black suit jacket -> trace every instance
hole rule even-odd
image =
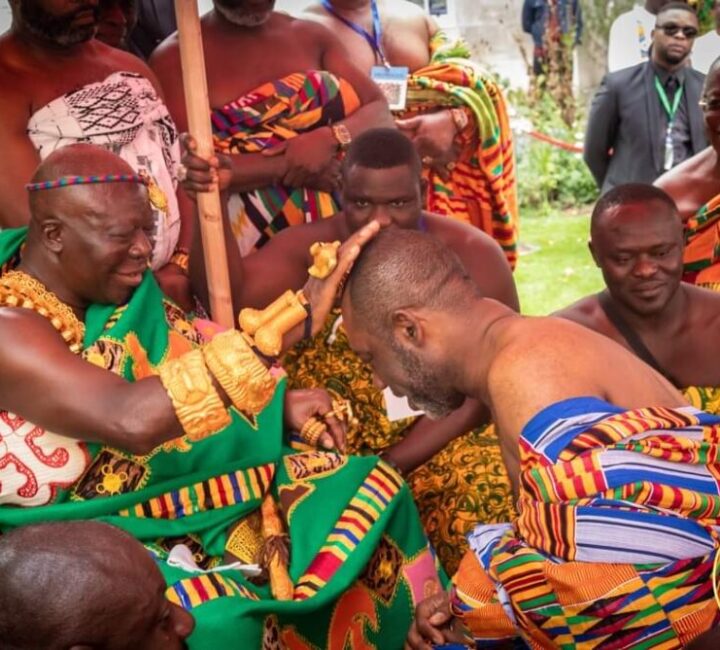
[[[654,84],[654,69],[647,61],[638,65],[607,74],[593,99],[585,138],[584,159],[603,193],[617,185],[630,182],[641,182],[650,184],[663,173],[664,155],[664,139],[662,135],[662,109]],[[693,153],[697,153],[707,146],[701,109],[698,105],[705,76],[692,68],[685,68],[684,99],[686,103]]]

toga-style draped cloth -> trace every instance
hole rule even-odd
[[[177,178],[177,166],[180,160],[180,150],[177,130],[167,108],[149,80],[135,73],[127,72],[115,72],[102,81],[89,84],[78,90],[70,92],[53,100],[32,115],[27,126],[28,136],[43,160],[55,150],[71,144],[86,143],[103,147],[124,159],[135,171],[147,173],[161,191],[160,195],[152,194],[152,206],[155,226],[152,268],[157,270],[168,262],[176,247],[180,231],[180,215],[176,196]]]
[[[399,116],[405,118],[443,108],[455,107],[464,110],[468,118],[468,123],[455,140],[460,146],[459,158],[446,181],[428,167],[424,172],[428,185],[426,208],[430,212],[448,216],[478,227],[494,238],[502,248],[513,269],[517,261],[518,215],[516,174],[513,141],[506,104],[501,87],[493,77],[470,59],[470,51],[464,43],[451,41],[444,32],[440,31],[430,40],[431,58],[430,64],[410,74],[407,101],[407,110]]]
[[[215,149],[226,154],[252,154],[268,150],[302,134],[343,120],[359,108],[360,102],[353,88],[345,81],[325,71],[309,71],[293,74],[265,84],[224,106],[211,110]],[[339,211],[339,203],[335,195],[307,188],[298,188],[277,184],[249,191],[230,194],[227,205],[231,226],[243,256],[263,246],[274,234],[287,227],[315,221],[332,216]]]
[[[720,292],[720,193],[699,209],[685,224],[685,246],[683,259],[684,265],[683,280],[687,282]]]
[[[689,407],[624,410],[596,398],[576,398],[557,403],[540,412],[526,426],[519,441],[521,454],[519,516],[515,525],[480,526],[470,535],[470,548],[453,580],[452,607],[478,642],[520,636],[533,648],[679,648],[720,621],[711,578],[720,527],[720,418]]]
[[[349,647],[401,649],[417,603],[440,588],[435,560],[427,544],[409,491],[397,472],[376,457],[355,457],[311,449],[295,452],[282,440],[285,380],[280,376],[273,401],[256,417],[231,409],[232,423],[214,435],[197,440],[186,435],[170,441],[141,457],[107,445],[87,442],[47,432],[15,414],[0,411],[0,533],[14,527],[51,520],[99,519],[128,531],[153,553],[167,582],[167,598],[191,612],[197,624],[188,642],[191,650],[226,648],[313,650],[320,647],[339,650]],[[127,305],[121,307],[94,305],[87,310],[83,359],[133,382],[155,374],[158,365],[196,347],[217,328],[189,317],[163,295],[149,271]],[[226,549],[246,564],[254,564],[263,541],[258,520],[261,502],[270,493],[277,502],[290,539],[289,573],[294,587],[292,600],[278,601],[272,598],[268,584],[256,585],[240,569],[224,566]],[[0,232],[0,274],[13,266],[26,231],[22,229]]]

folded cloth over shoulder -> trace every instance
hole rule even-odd
[[[554,404],[529,421],[520,439],[521,457],[519,516],[516,524],[477,527],[470,537],[471,549],[455,577],[452,598],[454,610],[478,641],[520,636],[533,648],[562,647],[605,648],[679,648],[720,621],[712,590],[712,566],[716,550],[720,508],[718,441],[720,437],[720,418],[692,408],[650,408],[626,411],[595,398],[577,398]]]

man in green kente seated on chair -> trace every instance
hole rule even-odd
[[[281,370],[266,367],[255,353],[252,339],[188,316],[162,294],[148,269],[151,217],[144,180],[115,155],[84,144],[59,150],[44,161],[28,187],[32,217],[29,228],[0,233],[0,354],[3,369],[0,384],[0,532],[47,520],[99,519],[128,531],[153,553],[167,583],[166,599],[192,612],[196,627],[187,641],[190,648],[344,647],[349,638],[380,648],[401,647],[415,603],[437,588],[437,573],[407,488],[392,468],[377,459],[342,456],[342,409],[321,391],[286,392]],[[339,252],[337,268],[325,281],[310,279],[288,308],[314,314],[312,331],[322,324],[333,302],[338,283],[363,244],[378,228],[374,223],[350,239]],[[283,440],[284,429],[303,432],[302,452],[294,453]],[[297,341],[303,332],[302,317],[283,339],[284,347]],[[54,639],[35,639],[33,647],[53,647]]]

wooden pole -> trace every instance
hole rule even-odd
[[[196,0],[175,0],[175,4],[181,59],[187,118],[189,131],[197,142],[197,154],[204,158],[210,158],[214,152],[202,37]],[[233,313],[223,227],[221,201],[219,190],[207,193],[197,193],[197,200],[212,319],[224,327],[235,328],[235,321]]]

